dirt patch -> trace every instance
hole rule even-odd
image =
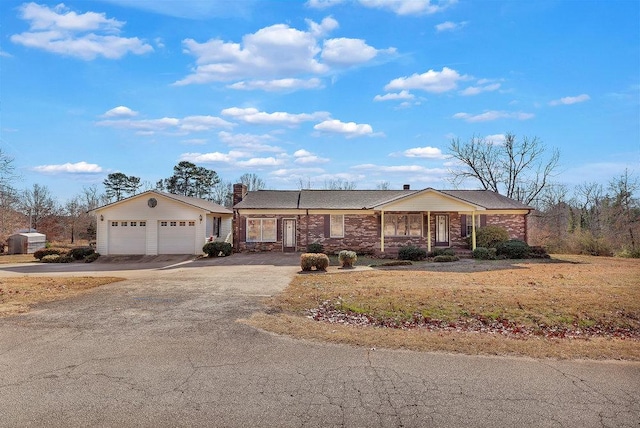
[[[640,360],[640,260],[568,256],[557,258],[551,262],[525,261],[476,262],[472,260],[457,264],[458,269],[453,271],[431,271],[427,265],[395,268],[391,271],[372,271],[341,275],[297,276],[283,294],[270,300],[270,313],[256,316],[249,323],[275,332],[310,338],[383,347],[451,351],[475,354],[506,354],[561,358],[608,358]]]
[[[33,306],[39,303],[65,299],[86,293],[95,287],[124,280],[123,278],[109,277],[41,277],[29,276],[27,277],[20,277],[0,278],[0,317],[4,317],[27,312]]]

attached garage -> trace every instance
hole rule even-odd
[[[97,252],[104,255],[202,254],[202,248],[207,239],[222,240],[232,240],[232,211],[210,201],[152,190],[93,210],[97,218]]]
[[[145,254],[146,248],[146,221],[129,220],[119,221],[115,220],[109,222],[109,230],[108,234],[110,254]]]

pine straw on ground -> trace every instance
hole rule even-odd
[[[518,355],[539,358],[575,358],[640,360],[640,260],[575,256],[555,256],[551,262],[530,261],[510,261],[478,262],[461,264],[461,272],[452,271],[453,263],[447,271],[408,270],[391,270],[297,276],[283,294],[270,299],[267,313],[255,315],[244,322],[276,333],[309,339],[323,340],[364,346],[493,355]]]
[[[27,276],[23,277],[6,277],[0,278],[0,317],[4,317],[22,313],[28,312],[31,306],[40,303],[64,299],[77,296],[88,292],[93,288],[103,285],[124,280],[123,278],[109,277],[46,277]]]

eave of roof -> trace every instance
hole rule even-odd
[[[92,212],[115,206],[132,200],[137,198],[152,195],[157,195],[200,209],[207,211],[211,213],[232,215],[233,211],[213,202],[207,201],[203,199],[162,192],[155,190],[151,190],[117,201],[101,206],[87,212]]]

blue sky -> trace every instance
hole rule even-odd
[[[415,188],[453,188],[447,179],[452,163],[446,152],[451,138],[487,137],[499,143],[505,132],[537,138],[561,153],[559,174],[554,180],[571,185],[595,181],[605,183],[626,169],[640,174],[640,1],[516,1],[322,0],[298,1],[110,0],[50,2],[0,1],[0,149],[11,157],[21,177],[16,186],[23,189],[35,183],[45,184],[62,201],[79,193],[84,185],[101,184],[108,173],[123,172],[151,183],[170,176],[174,165],[184,159],[217,171],[222,180],[235,181],[242,173],[256,173],[273,189],[296,189],[301,180],[321,189],[328,180],[354,181],[359,189],[373,188],[384,180],[397,189],[406,183]]]

